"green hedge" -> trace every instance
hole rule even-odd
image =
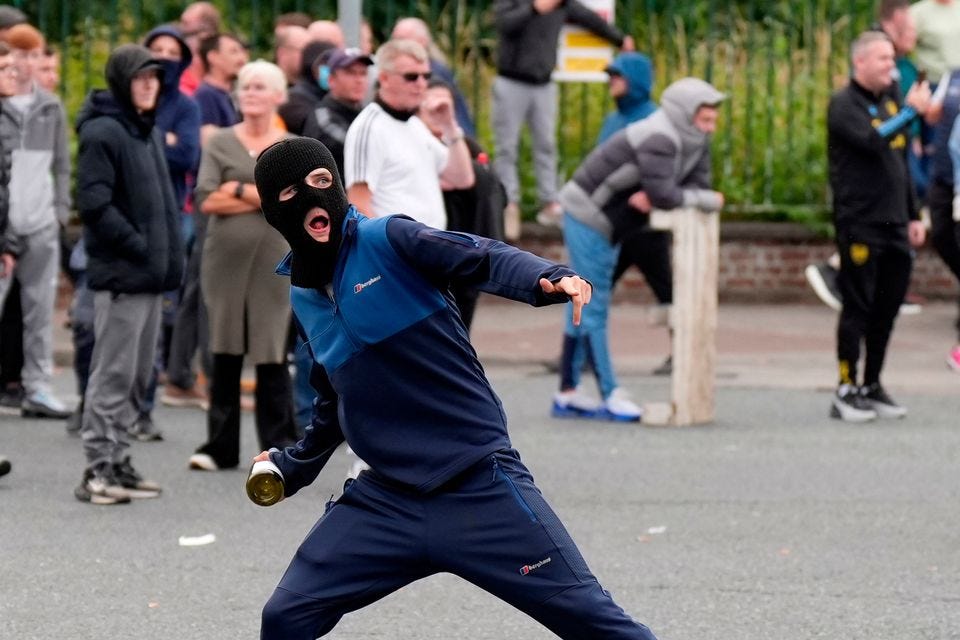
[[[730,211],[743,217],[765,217],[823,223],[827,201],[824,113],[831,92],[846,81],[848,43],[872,21],[873,0],[809,0],[805,2],[746,0],[619,0],[616,5],[618,26],[633,35],[639,50],[653,57],[656,77],[655,98],[670,81],[688,74],[704,77],[732,96],[725,106],[714,146],[716,186],[726,194]],[[103,85],[102,68],[111,46],[137,38],[157,24],[176,19],[186,2],[135,0],[36,0],[18,3],[65,53],[62,95],[72,116],[90,87]],[[473,106],[482,144],[492,149],[489,96],[496,43],[491,2],[478,0],[366,1],[363,11],[380,40],[387,35],[393,22],[402,15],[419,15],[435,27],[436,40],[458,73],[458,81]],[[561,91],[561,115],[558,133],[561,178],[569,175],[593,145],[603,115],[613,107],[602,84],[564,84]],[[214,0],[224,13],[227,28],[241,33],[251,41],[255,55],[270,57],[273,16],[286,11],[305,11],[317,18],[335,18],[336,0]],[[528,139],[524,135],[521,172],[527,216],[536,208]]]

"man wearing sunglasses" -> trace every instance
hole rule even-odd
[[[344,180],[350,201],[364,214],[372,218],[400,212],[434,228],[445,229],[447,222],[440,183],[451,188],[470,188],[475,178],[463,132],[457,124],[452,102],[441,100],[423,106],[436,114],[443,127],[441,140],[436,139],[416,114],[425,98],[430,72],[428,53],[421,45],[413,40],[393,39],[381,46],[375,57],[379,68],[376,100],[363,109],[351,125],[346,137],[344,153]]]

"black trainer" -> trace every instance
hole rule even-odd
[[[809,283],[820,300],[829,307],[838,311],[842,309],[842,296],[838,283],[838,271],[828,263],[808,265],[805,270],[805,276]]]
[[[156,441],[163,441],[163,434],[153,421],[151,416],[147,415],[140,415],[130,431],[130,434],[138,440],[143,442]]]
[[[11,470],[12,466],[10,462],[6,457],[0,456],[0,476],[8,474]]]
[[[84,472],[83,478],[80,485],[76,488],[74,493],[76,498],[81,501],[99,505],[110,505],[128,503],[132,500],[129,494],[118,482],[109,471],[109,466],[94,468],[87,468]]]
[[[19,415],[23,397],[23,388],[18,384],[11,384],[0,389],[0,413],[15,415]]]
[[[122,462],[113,465],[113,474],[119,484],[128,494],[131,499],[143,499],[159,497],[161,490],[160,486],[156,483],[152,481],[146,480],[135,470],[130,461],[130,457],[126,456]]]
[[[832,398],[830,417],[848,422],[860,423],[875,420],[878,416],[878,412],[869,405],[856,386],[848,384],[841,384]]]
[[[670,355],[658,366],[654,370],[653,368],[652,374],[656,376],[667,376],[672,375],[673,370],[672,355]]]
[[[861,395],[865,402],[865,404],[875,411],[880,418],[901,418],[905,417],[907,413],[907,409],[895,402],[878,382],[865,386],[860,389]]]

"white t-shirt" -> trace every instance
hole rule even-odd
[[[913,57],[917,68],[928,72],[928,77],[932,79],[960,66],[960,3],[956,2],[945,4],[936,0],[923,0],[912,4],[909,9],[916,26],[917,42]]]
[[[377,217],[397,213],[402,213],[431,227],[445,229],[447,223],[439,176],[447,164],[449,153],[447,147],[434,137],[423,122],[415,116],[405,121],[394,118],[375,102],[366,106],[352,123],[346,135],[344,154],[344,181],[347,188],[356,183],[365,182],[372,192],[372,211],[367,213]]]

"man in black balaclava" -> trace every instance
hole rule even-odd
[[[619,608],[590,572],[577,547],[542,496],[509,440],[503,407],[484,374],[448,289],[451,284],[466,285],[536,306],[573,300],[575,323],[591,294],[591,285],[569,269],[489,238],[433,229],[402,215],[366,219],[346,200],[332,155],[318,140],[298,138],[281,141],[261,153],[254,176],[267,220],[287,238],[293,251],[277,270],[292,277],[291,300],[296,321],[313,361],[311,382],[317,394],[310,427],[298,445],[257,455],[255,461],[272,460],[283,476],[285,498],[311,483],[344,440],[368,464],[307,537],[263,611],[261,640],[315,638],[329,633],[343,615],[434,572],[452,572],[478,585],[498,585],[494,594],[528,613],[561,637],[654,640],[653,634]],[[431,556],[420,554],[429,530]]]
[[[298,287],[320,289],[331,281],[337,254],[342,240],[342,228],[349,206],[334,158],[329,150],[321,143],[303,138],[280,141],[262,154],[256,166],[255,177],[265,217],[287,240],[291,247],[291,283]]]

